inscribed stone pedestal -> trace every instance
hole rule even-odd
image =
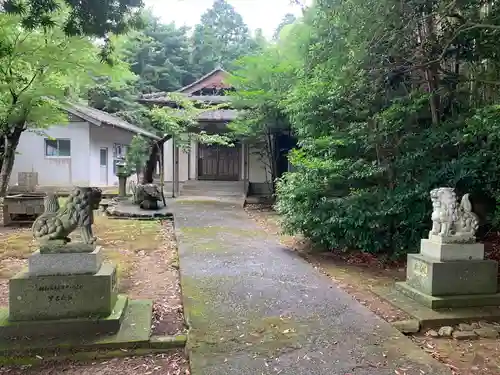
[[[110,315],[116,302],[117,294],[117,284],[116,267],[109,263],[103,263],[99,271],[93,275],[61,275],[31,276],[27,270],[21,272],[9,280],[9,319],[13,321],[74,318],[97,317],[104,317]]]
[[[490,260],[447,261],[443,262],[426,257],[419,254],[409,254],[407,265],[407,278],[406,282],[412,287],[426,294],[433,296],[459,295],[474,294],[492,294],[497,292],[497,282],[498,262]]]
[[[98,272],[101,267],[103,260],[103,256],[100,246],[90,253],[45,253],[43,254],[37,251],[30,256],[28,260],[28,273],[33,276],[56,275],[85,274],[94,274]]]

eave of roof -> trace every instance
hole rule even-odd
[[[129,131],[133,133],[142,135],[152,139],[159,140],[162,138],[150,132],[106,112],[80,104],[70,103],[65,108],[68,112],[89,122],[96,126],[109,125]]]
[[[222,109],[218,110],[207,111],[202,113],[198,116],[198,121],[205,122],[228,122],[236,120],[239,115],[242,112],[237,110],[231,109]]]
[[[229,103],[234,99],[230,96],[217,96],[213,95],[209,96],[187,96],[186,94],[185,98],[191,101],[194,101],[202,103],[211,104],[216,104]],[[147,96],[149,97],[144,96],[137,100],[144,104],[164,104],[162,105],[176,104],[175,100],[169,99],[166,93],[157,93],[157,96]]]

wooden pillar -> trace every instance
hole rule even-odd
[[[175,192],[176,196],[179,196],[180,194],[180,185],[179,176],[180,176],[179,169],[179,154],[180,152],[179,147],[176,146],[174,149],[175,155],[175,166],[174,173],[175,179],[174,177],[175,185]]]
[[[246,197],[248,195],[249,187],[249,144],[246,142],[242,142],[243,165],[243,171],[244,189],[244,193]]]
[[[175,141],[175,137],[172,137],[172,184],[172,198],[175,198],[176,196],[176,181],[175,183],[176,177],[176,151],[175,153],[176,146]]]

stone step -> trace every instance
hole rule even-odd
[[[181,196],[213,196],[215,197],[220,196],[228,197],[226,196],[243,197],[244,195],[244,185],[243,181],[187,181],[181,185]]]

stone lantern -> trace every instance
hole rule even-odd
[[[126,181],[127,179],[131,174],[127,164],[125,160],[121,160],[116,163],[116,176],[118,177],[119,181],[119,198],[124,200],[127,196],[126,195]]]

